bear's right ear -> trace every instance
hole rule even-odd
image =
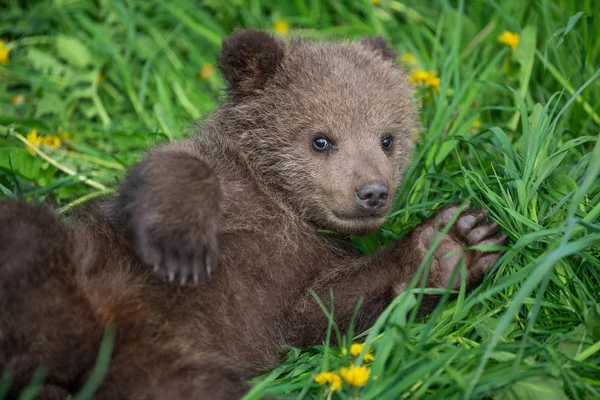
[[[394,61],[398,55],[398,53],[390,47],[383,37],[380,36],[376,37],[371,37],[367,36],[360,40],[360,44],[374,51],[380,55],[383,59],[387,60]]]
[[[268,33],[252,29],[235,31],[232,35],[224,39],[221,52],[218,61],[220,69],[228,85],[228,92],[232,97],[248,95],[263,88],[268,80],[274,75],[284,56],[285,46],[283,42]]]

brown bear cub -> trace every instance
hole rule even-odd
[[[200,128],[197,137],[153,150],[128,174],[117,196],[90,205],[65,222],[45,208],[14,201],[0,202],[0,371],[12,379],[10,396],[16,396],[28,383],[39,366],[45,366],[46,380],[38,396],[45,398],[63,398],[78,391],[90,376],[105,328],[114,328],[114,346],[107,376],[95,396],[100,399],[168,399],[175,398],[236,399],[247,391],[245,380],[278,363],[285,345],[304,347],[323,342],[329,322],[311,295],[311,290],[328,303],[330,289],[334,292],[335,318],[341,329],[347,329],[359,298],[365,298],[356,320],[356,330],[366,330],[411,280],[438,232],[458,213],[458,207],[449,207],[422,224],[395,245],[375,255],[360,254],[352,247],[316,228],[335,230],[351,236],[374,232],[384,221],[413,145],[410,132],[417,126],[417,112],[407,80],[394,61],[394,54],[381,39],[336,43],[294,40],[285,42],[264,32],[238,31],[224,41],[219,65],[228,85],[228,98]],[[501,254],[463,250],[475,244],[499,244],[505,241],[496,224],[487,223],[483,212],[468,210],[461,214],[433,255],[427,287],[447,288],[456,263],[463,257],[467,268],[466,284],[473,288]]]

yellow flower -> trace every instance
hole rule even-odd
[[[478,131],[478,130],[481,125],[481,121],[478,119],[474,121],[470,129],[471,132],[474,133]]]
[[[408,52],[406,53],[404,53],[401,57],[401,61],[402,61],[408,64],[416,64],[416,58],[413,53]]]
[[[320,383],[318,384],[324,385],[330,382],[330,387],[332,392],[337,390],[341,390],[342,386],[342,382],[340,376],[335,373],[331,372],[324,372],[319,374],[314,378],[315,382]]]
[[[46,136],[38,136],[37,129],[38,128],[34,128],[26,134],[26,138],[30,144],[26,146],[31,155],[35,156],[36,154],[33,148],[37,148],[41,144],[47,146],[55,147],[59,147],[61,143],[61,139],[56,135]]]
[[[352,364],[348,368],[344,367],[340,367],[340,374],[343,379],[349,384],[356,387],[360,387],[364,386],[367,382],[369,377],[370,372],[370,368],[366,366],[356,366]]]
[[[10,98],[10,103],[14,105],[19,105],[23,104],[25,100],[25,96],[21,95],[15,95]]]
[[[440,92],[440,79],[438,76],[437,72],[433,71],[425,71],[420,69],[416,69],[412,74],[409,79],[410,82],[415,83],[420,85],[424,85],[428,86],[436,91]]]
[[[364,343],[355,343],[351,345],[350,350],[350,354],[355,357],[359,356],[363,350],[364,346]],[[374,361],[374,355],[372,350],[368,349],[364,357],[364,361],[366,362],[370,362]],[[343,355],[347,354],[346,349],[343,349],[342,352]]]
[[[518,33],[516,33],[508,31],[504,31],[502,34],[497,37],[498,41],[507,45],[511,48],[513,52],[519,44],[520,36]]]
[[[60,147],[61,141],[61,140],[58,136],[52,135],[50,136],[46,136],[42,138],[42,144],[47,146],[56,147]]]
[[[287,34],[289,30],[289,23],[283,20],[279,20],[274,23],[273,28],[276,31],[280,34],[282,35],[286,35]]]
[[[4,45],[4,41],[0,39],[0,65],[5,65],[9,64],[10,60],[10,50],[5,47]]]
[[[27,146],[27,148],[31,155],[36,156],[34,155],[36,154],[32,147],[36,147],[42,142],[42,138],[38,137],[37,130],[38,129],[34,128],[26,134],[26,139],[31,144]]]
[[[371,0],[372,5],[376,5],[375,6],[379,4],[379,0]]]
[[[68,132],[60,130],[59,129],[58,134],[59,138],[65,140],[65,139],[68,140],[74,139],[74,136]]]
[[[204,81],[208,79],[214,74],[215,70],[213,65],[209,63],[205,63],[202,68],[202,69],[199,73],[199,79]]]

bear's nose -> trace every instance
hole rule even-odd
[[[381,182],[374,182],[365,184],[355,190],[356,200],[364,209],[372,211],[382,207],[387,203],[388,193],[388,186]]]

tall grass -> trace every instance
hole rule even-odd
[[[593,1],[424,1],[310,0],[276,1],[101,0],[93,2],[71,0],[27,2],[12,0],[0,12],[0,36],[11,51],[9,65],[0,65],[0,189],[3,195],[50,202],[63,209],[73,207],[100,193],[110,191],[113,184],[151,145],[185,135],[187,125],[210,112],[218,103],[223,82],[217,73],[210,74],[222,37],[236,28],[252,26],[270,30],[282,20],[303,34],[327,38],[355,38],[365,35],[383,35],[398,51],[415,55],[415,64],[402,61],[409,72],[417,68],[439,72],[440,92],[425,87],[418,90],[424,128],[411,165],[397,195],[393,216],[378,234],[353,240],[358,247],[368,252],[393,241],[443,204],[464,200],[487,209],[509,237],[510,249],[478,290],[443,302],[429,318],[415,319],[415,302],[422,293],[415,278],[414,289],[400,296],[363,338],[375,353],[367,386],[331,393],[313,380],[317,373],[361,362],[326,343],[311,349],[291,349],[285,362],[256,381],[248,400],[269,394],[286,398],[396,399],[401,398],[585,399],[600,398],[600,112],[595,105],[600,104],[600,5]],[[34,127],[40,135],[61,135],[60,147],[40,144],[32,156],[25,146]],[[520,33],[520,42],[514,52],[495,39],[504,30]],[[340,332],[345,347],[353,341],[353,333]]]

